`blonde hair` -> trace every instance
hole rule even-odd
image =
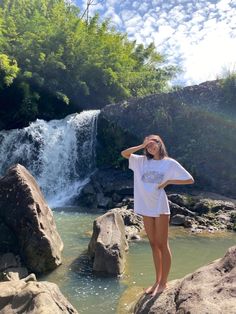
[[[168,155],[165,145],[163,141],[159,135],[148,135],[147,138],[156,141],[159,147],[159,153],[160,159],[163,159],[164,157],[168,157]],[[154,156],[148,152],[146,148],[144,148],[144,154],[146,155],[147,159],[152,159]]]

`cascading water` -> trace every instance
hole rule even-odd
[[[48,122],[39,119],[32,123],[26,128],[0,132],[0,175],[3,175],[10,166],[17,163],[24,165],[31,173],[34,176],[50,206],[55,207],[60,206],[71,205],[71,201],[76,194],[77,196],[83,185],[89,181],[89,177],[95,169],[95,151],[98,110],[88,110],[78,114],[73,114],[68,116],[62,120],[52,120]]]

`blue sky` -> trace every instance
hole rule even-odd
[[[186,85],[197,84],[209,80],[215,79],[222,74],[230,70],[236,70],[236,0],[198,0],[194,1],[184,0],[138,0],[134,1],[126,0],[95,0],[96,5],[91,6],[90,15],[98,11],[102,18],[111,18],[111,24],[116,27],[118,31],[125,31],[128,35],[129,39],[134,40],[145,45],[154,42],[158,52],[166,55],[167,63],[178,65],[183,69],[183,73],[178,76],[177,82]],[[86,6],[87,0],[71,0],[83,10]]]

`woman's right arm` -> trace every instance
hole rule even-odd
[[[121,154],[123,157],[128,159],[132,153],[133,153],[139,150],[144,148],[145,146],[142,144],[137,146],[131,147],[122,151],[121,150]]]
[[[150,141],[150,139],[145,138],[144,142],[140,145],[132,147],[129,148],[122,151],[121,150],[121,155],[125,158],[129,159],[130,155],[135,152],[141,149],[144,149],[146,146]]]

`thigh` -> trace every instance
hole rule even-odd
[[[151,243],[154,242],[155,238],[155,218],[153,217],[143,216],[144,227],[147,234],[148,238]]]
[[[156,217],[155,220],[155,241],[162,245],[166,245],[168,243],[168,239],[169,225],[170,215],[162,214],[161,213],[160,217]]]

